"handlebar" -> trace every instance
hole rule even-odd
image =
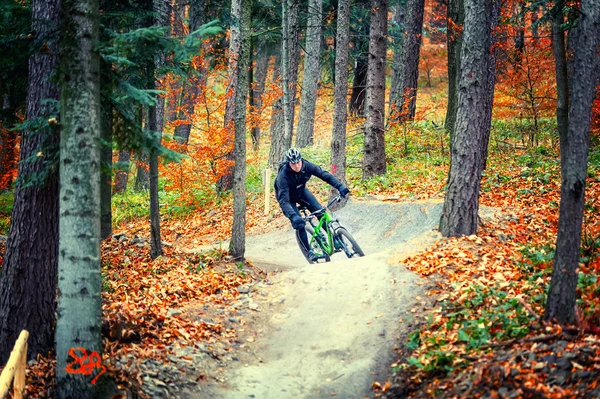
[[[314,217],[324,212],[332,205],[337,202],[341,201],[341,196],[339,195],[335,197],[327,204],[327,205],[318,210],[308,214],[303,217],[303,219],[307,220],[312,217]],[[307,209],[304,207],[300,209]]]

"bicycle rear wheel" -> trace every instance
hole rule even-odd
[[[363,250],[362,250],[357,242],[345,228],[341,227],[336,230],[335,234],[344,251],[349,258],[355,257],[356,256],[361,257],[365,255]]]
[[[314,236],[314,228],[309,224],[306,225],[306,230],[308,237],[309,243],[311,247],[310,249],[318,256],[322,258],[327,262],[331,260],[329,255],[324,247],[322,246],[321,241],[326,239],[322,230],[320,236]],[[305,258],[307,255],[305,253]]]

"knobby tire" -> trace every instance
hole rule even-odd
[[[357,242],[345,228],[341,227],[336,230],[335,234],[341,241],[344,245],[348,251],[344,251],[349,258],[353,257],[357,255],[361,257],[365,255],[363,250],[362,250]],[[349,242],[351,245],[351,249],[348,245]]]

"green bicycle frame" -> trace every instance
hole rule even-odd
[[[331,226],[335,221],[328,212],[324,212],[323,216],[320,219],[319,223],[315,226],[311,219],[311,226],[315,229],[310,239],[309,245],[310,243],[311,247],[315,240],[319,243],[320,247],[329,255],[333,254],[335,249],[334,246],[334,230],[332,226]],[[322,235],[322,230],[326,231],[326,236]]]

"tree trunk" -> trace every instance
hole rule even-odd
[[[346,186],[346,136],[347,114],[348,69],[349,35],[350,9],[350,0],[338,0],[338,7],[336,41],[335,76],[334,97],[334,110],[333,129],[331,146],[332,152],[331,169],[331,173]],[[330,191],[330,198],[336,195],[336,190],[332,188]],[[344,203],[339,205],[344,205],[347,199],[343,199]]]
[[[405,22],[405,5],[402,1],[398,1],[394,10],[393,23],[389,33],[393,41],[393,53],[394,53],[392,66],[392,71],[390,91],[389,103],[390,107],[398,97],[398,85],[399,85],[402,60],[403,39],[405,30],[404,24]]]
[[[174,137],[180,144],[187,145],[191,132],[191,121],[193,117],[196,102],[201,91],[204,90],[203,83],[205,78],[201,79],[197,79],[196,74],[202,77],[206,76],[206,69],[202,67],[199,71],[195,71],[190,67],[187,81],[182,83],[182,92],[180,96],[181,101],[180,109],[177,115],[177,119],[182,122],[176,126],[174,133]],[[191,0],[189,8],[189,33],[193,32],[200,28],[206,21],[206,0]]]
[[[302,86],[302,96],[298,128],[296,142],[296,146],[300,148],[313,145],[314,124],[317,96],[320,74],[320,54],[322,14],[322,0],[309,0],[308,11],[308,25],[306,31],[306,41],[304,63],[304,72]]]
[[[464,0],[448,0],[447,33],[447,53],[448,71],[448,92],[447,109],[445,123],[445,129],[450,135],[450,142],[452,142],[457,113],[458,93],[457,88],[459,81],[460,75],[462,36],[462,28],[464,25]]]
[[[371,0],[371,14],[368,76],[367,81],[367,105],[364,149],[363,172],[363,178],[368,178],[377,175],[385,174],[386,170],[385,140],[384,131],[386,58],[387,24],[387,0]]]
[[[227,131],[228,139],[233,145],[235,133],[235,121],[236,99],[235,92],[238,87],[238,78],[239,72],[238,67],[240,47],[240,28],[241,6],[241,1],[232,0],[231,8],[231,20],[229,42],[229,53],[230,61],[228,67],[228,74],[227,97],[224,124]],[[217,183],[217,192],[222,192],[233,189],[233,168],[229,167],[220,178]],[[234,161],[233,147],[228,151],[225,159],[229,161]]]
[[[101,123],[101,135],[102,139],[101,146],[101,189],[100,193],[101,197],[101,239],[103,240],[109,237],[112,233],[112,211],[111,207],[112,189],[112,131],[113,127],[112,120],[112,107],[108,97],[112,89],[112,80],[110,76],[111,70],[111,63],[101,62],[101,69],[102,89],[106,91],[104,96],[101,99],[101,110],[102,114]]]
[[[559,0],[555,6],[553,14],[553,48],[555,60],[555,67],[557,90],[557,103],[556,107],[557,123],[559,134],[559,138],[564,139],[568,138],[568,130],[569,126],[568,122],[569,102],[568,76],[567,59],[567,54],[565,44],[565,35],[561,26],[564,22],[564,17],[563,12],[564,4],[564,0]]]
[[[577,278],[577,268],[580,257],[580,242],[582,227],[583,210],[585,201],[585,190],[590,132],[591,108],[598,82],[598,71],[595,66],[598,61],[597,47],[600,43],[600,0],[582,0],[578,26],[575,41],[571,80],[572,84],[570,107],[568,120],[576,123],[569,123],[567,135],[560,138],[561,146],[561,171],[562,179],[559,224],[551,282],[547,300],[544,318],[566,324],[573,324],[576,320]]]
[[[238,61],[238,85],[235,91],[235,131],[234,154],[235,161],[234,172],[234,210],[232,230],[232,237],[230,243],[229,252],[234,259],[243,259],[245,252],[246,201],[246,106],[248,95],[249,84],[250,48],[250,33],[252,0],[233,0],[240,3],[240,44],[237,55]]]
[[[392,102],[390,109],[393,113],[391,117],[393,121],[411,120],[415,117],[417,88],[419,72],[418,68],[419,62],[424,10],[424,0],[407,0],[406,10],[407,10],[405,29],[405,33],[403,37],[402,61],[399,67],[399,77],[396,92],[397,97]]]
[[[283,96],[284,132],[284,145],[286,149],[291,147],[292,142],[296,96],[299,59],[299,28],[298,24],[299,4],[299,0],[284,0],[282,3],[282,20],[283,24],[282,41],[282,70],[281,74],[282,78]]]
[[[149,190],[150,186],[149,165],[149,158],[146,150],[142,148],[136,156],[136,177],[134,187],[136,191],[145,191]]]
[[[366,89],[367,85],[368,63],[368,55],[362,53],[357,55],[355,62],[353,83],[349,107],[350,114],[351,113],[358,116],[364,116],[365,112]],[[355,37],[355,43],[361,40]]]
[[[58,314],[56,328],[56,388],[57,398],[88,398],[97,395],[103,384],[94,385],[90,383],[90,377],[79,373],[68,372],[70,367],[78,369],[76,359],[84,353],[90,354],[90,362],[96,357],[101,363],[101,286],[100,263],[100,146],[101,124],[99,55],[95,49],[99,38],[98,0],[63,0],[61,34],[61,121],[62,125],[60,159],[59,283]],[[101,372],[96,366],[94,372]]]
[[[0,282],[0,364],[5,364],[22,328],[30,332],[28,343],[29,358],[35,358],[37,354],[45,354],[54,347],[54,328],[56,305],[58,229],[58,177],[56,169],[48,173],[46,162],[58,155],[55,148],[60,140],[56,124],[36,132],[23,132],[20,147],[19,178],[15,190],[13,208]],[[30,56],[26,116],[29,121],[39,117],[48,118],[48,106],[41,101],[49,99],[58,100],[58,89],[51,78],[56,68],[58,48],[57,39],[50,35],[58,30],[60,10],[60,0],[35,0],[32,4],[32,32],[37,32],[38,39],[47,43],[50,51]],[[30,185],[24,183],[47,173],[45,181]],[[45,155],[36,157],[40,151]]]
[[[485,163],[484,157],[486,152],[485,145],[490,130],[486,102],[489,97],[489,81],[488,77],[491,59],[490,48],[491,36],[492,0],[465,0],[465,25],[461,55],[461,75],[459,87],[456,128],[452,144],[451,161],[448,182],[439,230],[445,236],[471,235],[477,231],[478,201],[482,168]]]
[[[278,164],[283,160],[283,156],[288,147],[285,144],[285,121],[283,109],[283,96],[275,101],[272,106],[271,127],[271,145],[269,153],[269,163],[270,167],[277,168]],[[276,83],[280,76],[280,68],[275,67],[273,79]],[[279,65],[279,60],[277,56],[275,60],[275,65]]]
[[[117,170],[115,174],[115,178],[114,189],[115,193],[124,193],[127,188],[128,177],[130,165],[131,153],[128,151],[119,151],[118,158],[118,165]]]
[[[256,61],[255,72],[253,72],[252,97],[252,103],[257,123],[252,129],[251,135],[254,151],[258,151],[260,144],[261,131],[260,126],[260,117],[262,113],[263,103],[262,96],[264,92],[265,84],[268,71],[269,61],[271,50],[270,45],[263,40],[261,40],[256,55]]]
[[[148,114],[148,124],[147,128],[154,139],[155,144],[149,154],[150,178],[150,204],[151,248],[150,255],[153,260],[163,254],[160,229],[160,210],[158,192],[159,191],[158,182],[159,175],[158,168],[158,149],[162,140],[162,133],[164,122],[164,97],[157,97],[155,106],[149,107]],[[154,25],[162,27],[167,26],[169,14],[169,6],[162,0],[152,0],[152,7],[155,15]],[[149,88],[155,90],[159,88],[156,73],[163,66],[165,57],[160,53],[155,55],[149,66],[147,75]]]
[[[500,0],[492,0],[492,6],[489,10],[490,31],[491,35],[491,42],[490,46],[491,50],[489,56],[488,62],[487,87],[487,94],[484,105],[485,107],[485,117],[484,124],[485,130],[482,132],[483,136],[483,142],[482,147],[484,152],[481,158],[482,163],[481,168],[482,171],[486,169],[490,134],[492,118],[493,105],[496,77],[496,55],[498,51],[498,45],[497,47],[498,38],[496,34],[494,33],[499,23],[500,11]]]

